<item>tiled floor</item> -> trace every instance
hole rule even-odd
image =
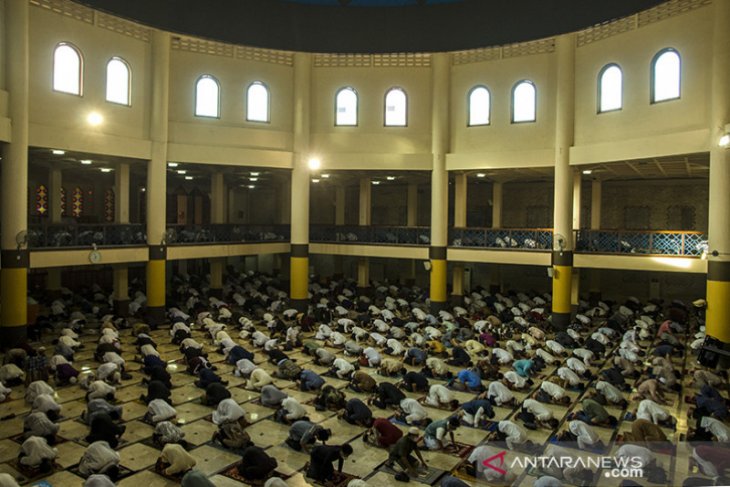
[[[172,401],[177,411],[177,419],[192,447],[191,453],[197,460],[197,469],[210,476],[215,485],[224,487],[244,485],[221,474],[240,460],[237,455],[209,445],[216,427],[209,418],[213,408],[199,404],[203,391],[192,384],[194,380],[176,360],[181,356],[176,346],[170,344],[170,335],[165,328],[151,333],[159,345],[158,350],[170,363],[173,384]],[[244,389],[244,380],[232,374],[232,367],[222,362],[223,356],[216,353],[208,336],[201,331],[194,331],[194,338],[205,345],[213,360],[220,368],[219,372],[228,383],[233,399],[246,410],[250,425],[247,430],[253,442],[278,460],[278,470],[292,487],[310,485],[310,481],[303,475],[308,455],[290,449],[284,443],[289,427],[273,421],[274,410],[255,403],[260,393]],[[147,390],[140,382],[143,376],[138,370],[139,364],[129,363],[133,377],[117,388],[116,399],[123,407],[123,417],[127,427],[120,447],[121,465],[132,472],[117,484],[123,487],[167,487],[179,483],[159,475],[152,470],[160,451],[145,444],[152,436],[153,428],[140,421],[147,409],[138,397]],[[334,431],[329,444],[351,443],[355,453],[345,462],[344,471],[367,480],[369,485],[379,486],[424,484],[395,482],[393,476],[377,470],[387,459],[387,451],[365,444],[361,438],[364,428],[348,424],[329,411],[316,411],[310,404],[305,404],[311,419]],[[84,391],[78,386],[58,387],[56,398],[63,406],[60,435],[66,441],[58,445],[57,462],[62,469],[74,468],[85,449],[84,439],[89,427],[77,420],[85,408]],[[30,409],[23,399],[24,387],[15,387],[10,399],[0,405],[0,447],[0,471],[11,473],[22,485],[26,481],[14,467],[21,444],[12,438],[22,432],[22,418]],[[571,392],[571,402],[568,406],[548,405],[561,424],[554,430],[542,429],[528,432],[528,438],[543,448],[556,431],[564,429],[566,416],[577,409],[583,393]],[[680,399],[694,390],[688,386],[689,378],[687,373],[684,377],[685,388],[682,394],[666,395],[670,402],[666,407],[678,420],[678,431],[665,431],[675,443],[679,433],[685,433],[687,404]],[[677,485],[690,474],[690,465],[684,453],[675,459],[660,457],[660,461],[669,471],[670,484]],[[94,361],[92,351],[98,338],[92,329],[81,336],[86,348],[77,354],[75,365],[78,369],[94,369],[99,365]],[[424,456],[431,467],[450,472],[463,464],[464,460],[454,454],[439,452],[424,452]],[[489,431],[464,426],[457,429],[455,436],[459,443],[476,446],[485,443]],[[616,429],[597,429],[600,437],[614,452],[617,447],[614,440],[617,432],[630,430],[630,423],[622,420],[625,412],[614,408],[609,411],[621,419]],[[69,471],[57,471],[46,479],[55,487],[80,486],[84,481]],[[315,396],[296,390],[293,382],[276,379],[275,384],[304,404]],[[122,334],[123,356],[131,361],[136,352],[130,332],[126,329]],[[296,351],[291,353],[301,366],[322,373],[327,369],[312,364],[308,356]],[[497,407],[495,421],[513,417],[517,407]],[[531,485],[537,479],[518,469],[515,485]],[[427,408],[432,419],[447,418],[451,413],[443,409]],[[256,362],[272,374],[276,367],[264,361],[261,352],[257,351]],[[534,385],[524,392],[515,393],[518,402],[534,392],[541,383],[537,379]],[[379,381],[398,382],[397,378],[380,377],[373,369],[364,368]],[[327,382],[342,390],[348,382],[327,377]],[[394,411],[373,408],[375,417],[390,417]],[[616,480],[597,476],[598,485],[616,485]],[[462,402],[472,399],[475,394],[457,393],[456,397]],[[357,397],[363,399],[367,396],[343,389],[348,398]],[[604,367],[605,361],[598,360],[593,364],[596,372]],[[677,361],[678,370],[685,370],[685,360]],[[424,393],[408,393],[408,397],[421,398]],[[542,372],[546,376],[556,370],[554,366]],[[645,348],[651,351],[651,344],[647,342]],[[241,341],[250,350],[250,343]],[[635,401],[629,408],[636,409]],[[419,368],[407,366],[410,371]],[[343,351],[331,350],[341,355]]]

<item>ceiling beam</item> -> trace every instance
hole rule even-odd
[[[667,176],[666,172],[660,162],[656,159],[653,160],[653,161],[658,170],[659,170],[664,177],[668,177]]]
[[[642,178],[646,178],[646,176],[632,163],[628,161],[627,161],[624,163],[638,175],[642,177]]]

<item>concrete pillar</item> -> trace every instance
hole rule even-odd
[[[308,307],[309,253],[309,239],[310,173],[308,168],[310,131],[311,79],[311,55],[307,53],[294,53],[294,81],[293,86],[294,118],[294,156],[291,185],[291,246],[290,269],[290,297],[292,306],[302,311]]]
[[[122,317],[127,317],[129,314],[129,305],[130,301],[128,293],[128,268],[126,264],[119,264],[113,266],[113,307],[115,315]]]
[[[409,183],[407,187],[407,227],[414,227],[418,225],[418,183]]]
[[[468,182],[466,173],[460,173],[455,175],[454,224],[455,228],[465,228],[467,225],[467,204]],[[463,302],[464,286],[464,263],[455,263],[452,267],[452,285],[451,302],[455,305],[461,305]]]
[[[557,67],[555,153],[554,217],[554,238],[552,258],[553,276],[552,322],[559,329],[564,329],[571,323],[571,303],[573,268],[573,219],[572,215],[573,203],[573,175],[569,162],[569,150],[573,143],[574,132],[575,64],[575,34],[570,33],[556,37]]]
[[[358,291],[362,294],[366,294],[370,291],[369,268],[369,258],[359,258],[357,265],[357,283]]]
[[[119,163],[116,168],[115,175],[115,191],[114,195],[115,199],[115,223],[120,224],[128,224],[130,221],[130,168],[128,163]]]
[[[432,102],[432,144],[431,207],[431,245],[429,251],[430,265],[430,297],[431,311],[436,312],[445,307],[447,299],[447,273],[448,213],[448,173],[446,169],[446,155],[449,150],[449,104],[450,82],[450,53],[437,53],[432,55],[432,90],[431,94]]]
[[[280,188],[281,197],[280,198],[280,206],[279,223],[286,225],[291,224],[291,210],[292,206],[291,195],[292,197],[291,180],[287,179],[281,183]]]
[[[372,194],[372,182],[370,178],[361,178],[359,182],[359,215],[358,224],[361,226],[367,226],[371,224]]]
[[[602,193],[602,182],[599,180],[593,180],[591,188],[591,230],[599,230],[601,227]]]
[[[62,275],[61,268],[49,268],[47,271],[46,289],[48,293],[52,299],[56,299],[61,297],[62,281]]]
[[[149,251],[149,259],[147,265],[147,319],[154,328],[164,321],[166,296],[166,250],[167,244],[165,240],[166,224],[166,203],[168,120],[170,61],[170,33],[152,30],[152,80],[150,137],[152,144],[152,157],[148,164],[146,190],[147,226],[147,235]]]
[[[27,280],[29,264],[29,255],[26,245],[17,245],[16,236],[27,230],[28,170],[28,131],[29,116],[28,111],[29,89],[29,3],[25,0],[6,0],[5,5],[4,48],[5,54],[5,86],[8,92],[8,116],[11,121],[10,128],[11,142],[3,145],[3,158],[0,168],[2,187],[0,194],[0,218],[2,222],[2,231],[0,243],[0,289],[2,304],[0,308],[0,343],[3,348],[12,348],[27,341]]]
[[[49,184],[48,188],[49,194],[49,221],[53,224],[62,222],[62,200],[61,196],[62,182],[62,169],[53,167],[49,172]]]
[[[503,183],[499,182],[494,182],[492,185],[492,228],[498,229],[502,227],[502,213],[503,191]]]
[[[225,216],[225,203],[227,191],[223,173],[218,171],[211,175],[211,223],[216,224],[222,224],[226,223]],[[223,277],[225,266],[225,258],[215,258],[209,260],[210,264],[210,286],[209,295],[220,298],[223,296]]]
[[[346,189],[343,185],[338,185],[335,189],[335,225],[345,225],[346,197]]]
[[[708,230],[709,243],[707,289],[706,334],[718,339],[730,347],[730,226],[727,222],[727,216],[730,211],[730,159],[727,148],[718,147],[719,138],[726,133],[726,124],[730,123],[730,102],[727,89],[730,82],[730,61],[727,54],[730,47],[730,30],[726,28],[730,23],[730,2],[713,2],[713,44],[711,78],[710,160]]]
[[[581,171],[573,171],[573,204],[572,209],[572,229],[575,231],[580,230],[581,218],[582,175]]]

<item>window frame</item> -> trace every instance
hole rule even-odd
[[[52,79],[51,84],[52,90],[55,92],[74,96],[83,97],[84,87],[84,59],[82,51],[73,43],[66,41],[57,43],[53,50],[53,60],[51,74]],[[74,51],[78,57],[79,63],[77,77],[78,75],[78,92],[73,92],[56,89],[56,53],[60,47],[68,47]]]
[[[492,99],[491,92],[487,86],[482,84],[479,84],[472,87],[467,93],[467,127],[477,127],[490,126],[492,121],[491,117],[492,109]],[[472,107],[471,99],[474,92],[481,88],[486,90],[489,101],[489,106],[487,112],[487,123],[471,123],[471,119]]]
[[[105,99],[106,102],[121,106],[131,107],[131,103],[132,93],[131,94],[132,79],[131,81],[132,75],[131,68],[128,62],[123,58],[119,56],[114,56],[109,59],[106,65],[106,76]],[[109,73],[109,64],[113,61],[117,61],[122,63],[126,67],[127,73],[127,86],[126,93],[127,103],[121,103],[113,100],[109,100],[108,95]]]
[[[680,100],[682,96],[682,58],[678,50],[672,47],[667,47],[658,51],[653,57],[650,66],[650,104],[655,104],[673,101]],[[661,57],[668,53],[674,53],[678,60],[678,95],[672,98],[668,98],[660,100],[656,100],[656,91],[655,87],[656,83],[656,64]]]
[[[268,85],[262,81],[258,80],[255,80],[248,85],[246,89],[245,104],[246,104],[245,117],[246,122],[255,123],[260,123],[271,124],[271,91]],[[249,118],[249,111],[250,89],[255,86],[262,86],[266,91],[266,120],[257,120]]]
[[[334,127],[359,127],[359,103],[360,99],[359,94],[355,88],[351,86],[345,86],[335,91],[334,116]],[[337,119],[338,117],[338,107],[339,109],[338,101],[339,95],[344,91],[348,91],[352,92],[355,96],[356,103],[355,104],[355,124],[339,124]]]
[[[206,73],[199,76],[196,81],[194,85],[195,96],[194,97],[194,108],[193,113],[195,117],[211,119],[221,119],[221,88],[220,83],[217,78],[210,74]],[[217,100],[216,115],[207,115],[198,113],[198,87],[200,82],[205,79],[210,79],[216,84],[217,88]]]
[[[620,65],[616,63],[608,63],[602,67],[598,74],[597,83],[597,114],[609,113],[623,110],[624,78],[623,71]],[[620,105],[618,108],[602,109],[603,77],[607,71],[615,66],[619,71],[621,76]]]
[[[399,86],[393,86],[386,91],[383,100],[384,100],[383,105],[384,110],[383,113],[383,126],[390,128],[401,128],[408,127],[409,118],[408,101],[408,95],[405,89]],[[405,119],[403,124],[393,125],[387,123],[387,101],[388,95],[395,91],[399,91],[404,94],[405,102]]]
[[[511,117],[510,115],[511,124],[518,124],[537,123],[537,108],[538,102],[537,95],[537,91],[535,83],[531,80],[527,79],[522,79],[514,84],[511,91]],[[534,116],[532,120],[525,120],[515,121],[515,93],[518,87],[524,84],[528,84],[533,87],[534,97]]]

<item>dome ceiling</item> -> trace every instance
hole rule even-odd
[[[144,24],[173,32],[236,44],[265,48],[311,52],[352,53],[423,52],[451,51],[492,46],[533,40],[579,30],[600,23],[627,16],[662,3],[662,0],[253,0],[74,0],[90,7]]]

